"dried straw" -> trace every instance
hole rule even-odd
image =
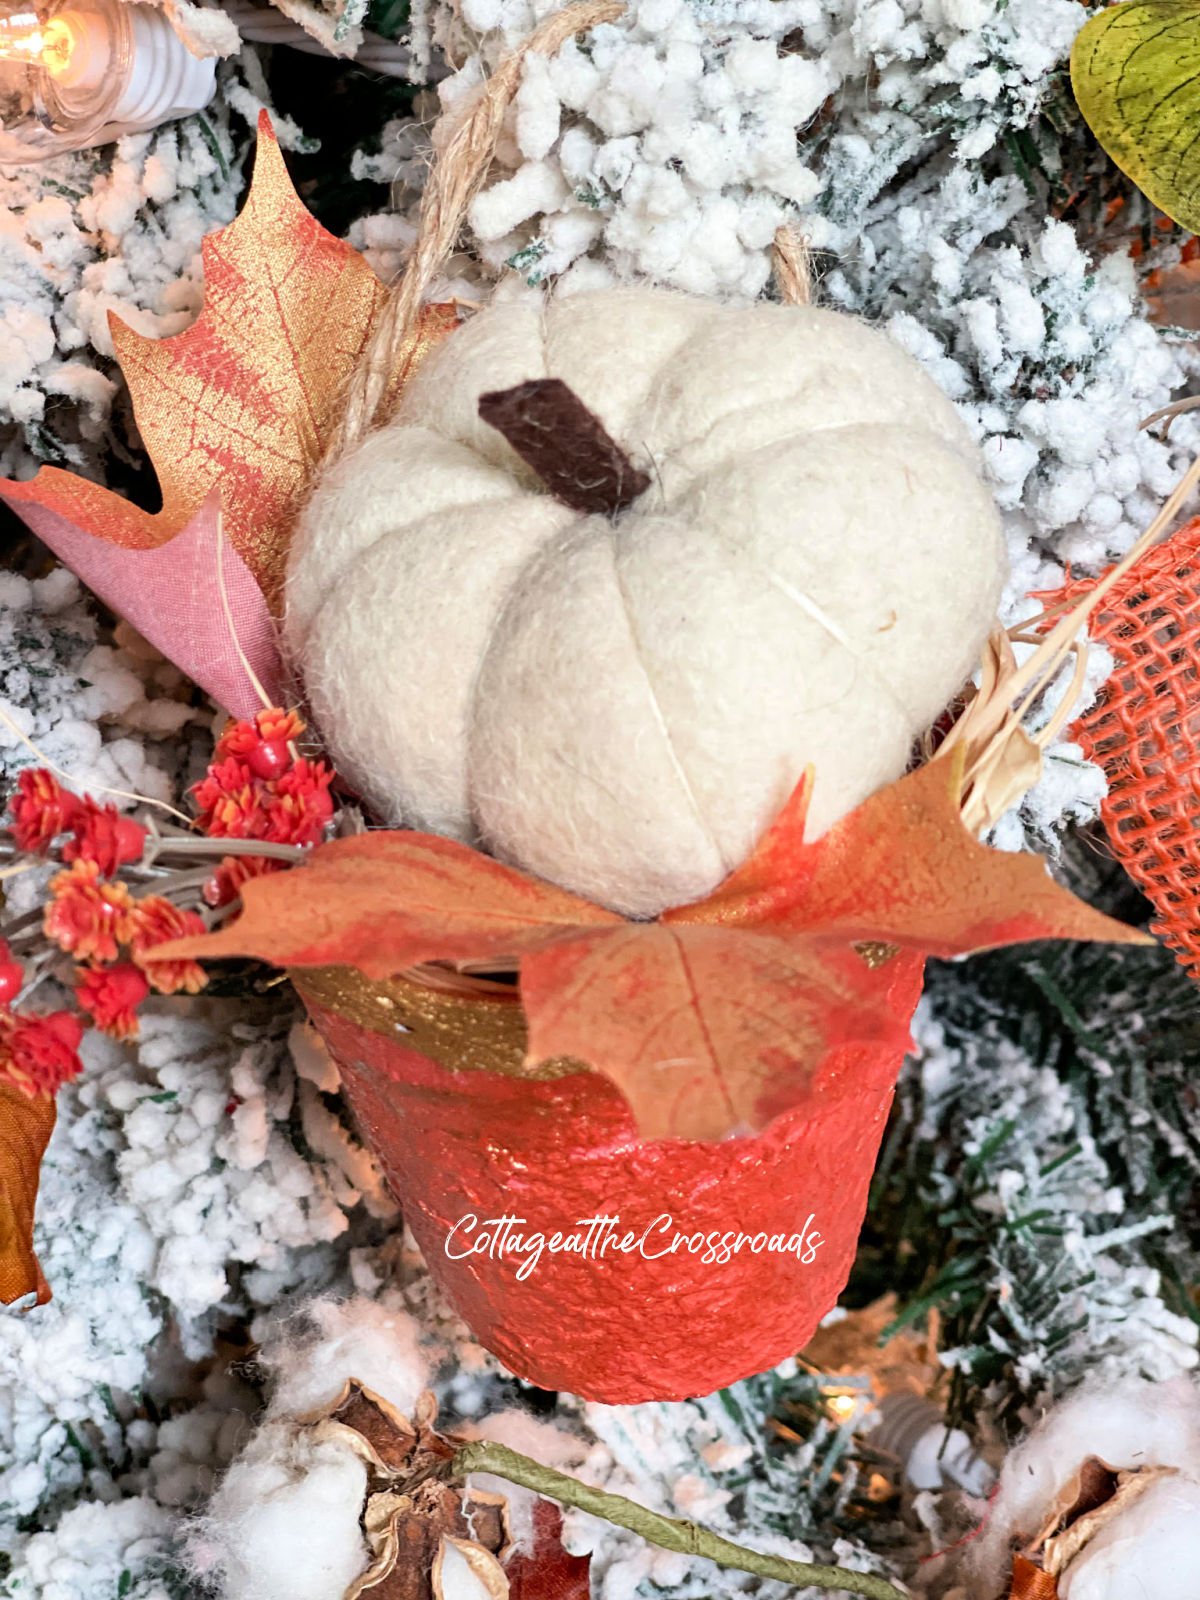
[[[1161,509],[1129,551],[1070,607],[1054,607],[1008,633],[994,632],[984,658],[980,685],[933,759],[941,758],[965,745],[962,809],[965,823],[975,831],[990,825],[1037,780],[1041,752],[1075,711],[1085,678],[1086,654],[1081,640],[1088,618],[1137,562],[1171,527],[1200,480],[1200,460],[1196,458]],[[1075,656],[1074,679],[1052,719],[1034,735],[1027,734],[1022,724],[1071,656]],[[1011,646],[1011,642],[1035,643],[1034,652],[1018,667]]]
[[[326,463],[338,459],[387,418],[391,380],[408,339],[415,330],[429,288],[455,246],[469,206],[489,168],[506,113],[520,85],[525,58],[529,53],[555,54],[569,38],[604,23],[616,21],[624,12],[623,0],[578,0],[546,18],[524,43],[504,59],[433,164],[422,199],[416,245],[400,283],[387,300],[373,330],[369,344],[353,370],[324,454]]]

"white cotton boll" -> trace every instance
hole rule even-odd
[[[780,78],[780,58],[775,44],[771,40],[742,37],[730,45],[725,54],[725,69],[735,88],[749,95],[766,94],[775,87]]]
[[[444,1534],[434,1560],[433,1579],[435,1591],[444,1600],[495,1600],[498,1589],[502,1593],[506,1588],[503,1571],[495,1557],[478,1546]]]
[[[686,23],[681,27],[681,13],[685,13],[685,7],[682,0],[643,0],[638,9],[638,24],[647,34],[656,35],[687,31]]]
[[[681,86],[695,82],[703,76],[705,63],[703,52],[698,44],[684,38],[672,37],[667,44],[665,57],[668,80],[674,85]]]
[[[1107,1523],[1058,1577],[1058,1592],[1062,1600],[1127,1600],[1135,1594],[1148,1600],[1194,1600],[1200,1568],[1200,1481],[1171,1477],[1152,1484],[1137,1500]]]
[[[599,147],[594,164],[594,175],[615,193],[622,190],[632,174],[638,153],[638,141],[633,138],[609,139]]]
[[[386,1400],[404,1415],[411,1415],[421,1392],[428,1386],[429,1367],[421,1348],[421,1328],[409,1315],[360,1298],[343,1301],[315,1300],[304,1306],[302,1323],[286,1322],[267,1337],[259,1358],[272,1376],[271,1416],[303,1416],[329,1405],[352,1376]]]
[[[737,237],[746,250],[764,250],[770,246],[779,227],[785,221],[785,211],[774,198],[768,195],[759,194],[752,197],[740,208],[737,219]]]
[[[1182,1377],[1162,1383],[1130,1378],[1115,1384],[1091,1384],[1058,1404],[1005,1460],[991,1514],[968,1560],[968,1568],[983,1583],[1000,1580],[1013,1540],[1024,1542],[1039,1532],[1089,1456],[1098,1458],[1115,1471],[1152,1467],[1171,1467],[1193,1476],[1200,1475],[1200,1390],[1191,1379]],[[1109,1600],[1102,1590],[1094,1594],[1085,1589],[1079,1595],[1062,1591],[1066,1600]],[[1148,1600],[1159,1600],[1153,1590]]]
[[[808,826],[815,835],[904,769],[913,739],[932,723],[971,671],[993,619],[1004,572],[1000,528],[971,438],[951,406],[903,351],[861,323],[826,311],[765,304],[741,310],[651,290],[629,290],[490,307],[434,352],[408,388],[397,419],[320,484],[302,514],[289,568],[286,642],[337,765],[384,817],[479,841],[496,855],[635,916],[702,896],[744,859],[810,762],[818,770]],[[649,472],[650,488],[618,517],[578,515],[553,498],[477,412],[480,393],[541,375],[560,377]],[[736,291],[756,269],[737,238],[737,206],[722,197],[680,225],[695,269]],[[403,462],[414,463],[413,485],[394,493]],[[948,571],[958,600],[952,619],[943,604]]]
[[[575,262],[557,284],[555,293],[561,298],[595,293],[614,287],[617,282],[612,269],[601,260],[589,256]]]
[[[762,174],[762,181],[765,187],[801,207],[813,201],[819,191],[820,182],[815,173],[795,159],[782,167],[770,169]]]
[[[243,1455],[232,1465],[215,1492],[192,1546],[192,1561],[200,1571],[219,1574],[222,1600],[337,1600],[367,1564],[368,1554],[358,1522],[366,1487],[366,1466],[340,1442],[317,1443],[287,1422],[267,1422],[257,1430]]]
[[[463,20],[473,29],[480,33],[487,33],[499,26],[501,22],[503,9],[503,0],[463,0],[462,12]]]
[[[729,142],[719,130],[710,124],[697,124],[691,131],[683,153],[684,170],[689,178],[703,187],[715,189],[729,181],[733,175],[735,156]]]
[[[635,182],[628,187],[627,198],[631,204],[638,205],[646,217],[659,221],[679,217],[695,209],[693,199],[681,174],[673,170],[655,170],[648,173],[640,185]]]
[[[580,51],[576,42],[572,40],[553,58],[546,62],[549,80],[562,104],[574,111],[581,112],[587,107],[601,80],[601,75],[594,62]]]
[[[692,241],[693,256],[698,265],[705,265],[713,269],[717,281],[723,285],[731,285],[736,279],[744,258],[744,251],[738,236],[738,208],[730,198],[718,197],[709,202],[704,209],[702,224],[698,217]]]
[[[543,230],[542,239],[546,249],[540,263],[546,272],[556,274],[562,272],[579,256],[588,251],[604,231],[604,218],[597,213],[570,211],[547,219]]]

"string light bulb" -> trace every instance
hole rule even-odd
[[[0,0],[0,165],[21,164],[104,143],[204,108],[215,90],[215,61],[194,58],[158,7],[126,0]]]

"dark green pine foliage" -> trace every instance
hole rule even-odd
[[[930,967],[918,1056],[906,1072],[874,1187],[868,1231],[851,1290],[863,1301],[890,1287],[901,1294],[901,1323],[940,1311],[942,1349],[955,1352],[951,1413],[970,1422],[983,1411],[1003,1426],[1018,1426],[1022,1412],[1109,1363],[1113,1372],[1167,1373],[1194,1333],[1200,1245],[1200,994],[1165,949],[1046,943]],[[1137,917],[1136,897],[1124,892],[1116,914]]]

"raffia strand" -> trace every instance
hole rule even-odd
[[[416,328],[428,290],[454,248],[468,209],[490,166],[506,113],[520,85],[525,57],[531,53],[555,54],[570,37],[620,18],[624,10],[623,0],[577,0],[546,18],[530,36],[501,63],[434,162],[422,198],[416,244],[400,282],[384,304],[368,344],[351,375],[336,422],[328,440],[325,461],[334,462],[387,419],[391,382],[407,340]]]

